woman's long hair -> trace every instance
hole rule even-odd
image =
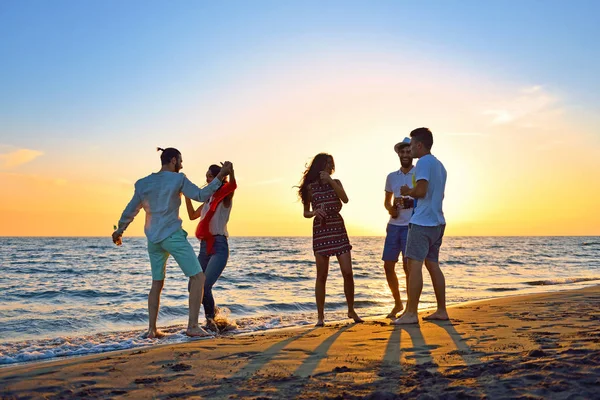
[[[304,205],[309,201],[309,193],[308,186],[312,183],[318,181],[320,178],[320,172],[325,170],[326,165],[327,161],[331,160],[333,171],[335,168],[333,157],[329,154],[325,153],[318,153],[313,159],[310,164],[306,168],[301,179],[298,191],[298,195]]]

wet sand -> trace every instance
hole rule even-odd
[[[0,369],[0,398],[7,398],[215,398],[330,398],[334,399],[457,398],[526,398],[581,399],[600,398],[600,286],[584,289],[504,298],[457,306],[448,309],[452,320],[443,322],[422,322],[413,326],[391,326],[386,319],[370,320],[362,324],[333,323],[321,328],[311,327],[243,336],[223,337],[186,343],[88,356]]]

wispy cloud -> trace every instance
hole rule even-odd
[[[43,155],[43,152],[26,148],[16,149],[12,147],[6,146],[0,146],[0,168],[5,169],[10,169],[27,163],[32,161],[42,155]]]
[[[490,115],[494,117],[492,121],[492,124],[503,124],[511,122],[515,119],[515,116],[512,114],[507,110],[487,110],[482,114],[486,115]]]
[[[45,184],[52,184],[60,186],[68,185],[69,181],[63,178],[57,177],[59,178],[51,177],[41,176],[37,174],[27,174],[12,172],[0,172],[0,177],[8,179],[18,179],[22,181],[25,180],[31,182]]]
[[[483,111],[483,115],[488,115],[493,117],[491,123],[495,125],[507,124],[518,121],[528,124],[522,121],[539,113],[551,111],[556,111],[556,106],[558,102],[557,98],[549,93],[540,84],[522,89],[518,95],[511,99],[503,102],[496,107]]]

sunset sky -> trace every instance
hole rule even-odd
[[[108,236],[132,194],[134,181],[161,168],[156,146],[178,148],[183,152],[183,171],[192,181],[202,185],[208,165],[226,160],[233,161],[239,184],[229,226],[231,236],[311,235],[311,221],[303,218],[295,188],[307,163],[317,152],[329,152],[335,157],[337,178],[341,180],[351,201],[341,211],[351,235],[384,235],[388,215],[383,206],[385,176],[400,166],[392,147],[414,128],[428,126],[434,134],[433,152],[446,166],[448,177],[444,206],[448,235],[600,235],[600,30],[598,1],[287,1],[37,1],[3,0],[0,9],[0,236]],[[143,235],[143,210],[125,235]],[[188,232],[195,230],[182,207],[181,214]]]

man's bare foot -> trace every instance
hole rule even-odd
[[[323,318],[319,318],[316,324],[315,323],[315,327],[323,327],[324,325],[324,320]]]
[[[190,337],[202,337],[213,336],[200,327],[194,327],[192,328],[188,327],[186,331],[186,335]]]
[[[401,317],[391,322],[391,324],[397,325],[414,324],[418,324],[418,314],[414,313],[405,312]]]
[[[348,312],[348,318],[349,318],[353,319],[355,323],[361,323],[365,321],[363,320],[362,320],[354,310]]]
[[[158,338],[156,339],[161,338],[165,336],[165,333],[157,329],[149,329],[143,337],[151,339]]]
[[[394,306],[394,307],[390,313],[385,317],[391,319],[396,319],[396,315],[401,311],[404,309],[404,308],[401,302],[399,305]]]
[[[449,317],[446,311],[437,310],[436,312],[427,316],[423,317],[423,320],[439,320],[444,321],[449,320]]]

